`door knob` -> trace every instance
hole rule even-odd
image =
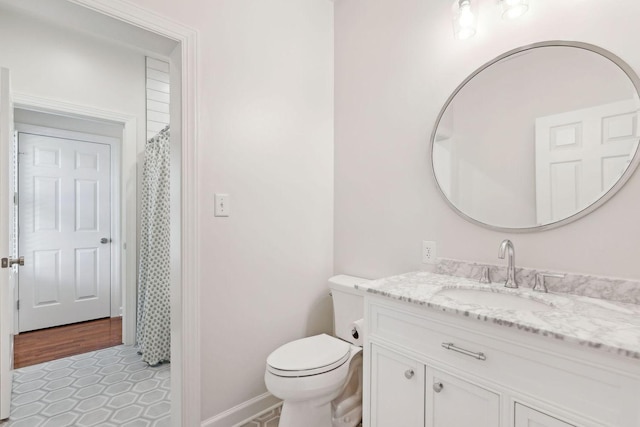
[[[24,257],[22,256],[16,259],[12,258],[2,258],[0,263],[1,268],[8,268],[13,266],[14,265],[24,266]]]
[[[102,244],[106,244],[111,242],[111,239],[104,237],[102,239],[101,237],[100,243]]]

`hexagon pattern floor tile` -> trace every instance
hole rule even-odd
[[[241,426],[242,427],[278,427],[279,423],[279,419],[282,407],[280,406],[272,410],[262,414],[251,421]],[[363,426],[359,423],[359,427]]]
[[[1,427],[62,427],[66,426],[83,427],[170,427],[170,364],[150,367],[143,361],[134,346],[118,346],[15,370],[14,375],[10,420]]]
[[[279,418],[281,410],[281,406],[280,406],[259,416],[250,422],[241,426],[242,427],[278,427],[279,422]]]

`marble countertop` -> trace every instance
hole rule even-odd
[[[423,272],[411,272],[355,285],[356,289],[406,302],[497,324],[503,326],[579,344],[592,348],[640,360],[640,305],[614,302],[581,296],[566,294],[537,292],[528,288],[508,289],[501,283],[482,284],[476,281],[459,277]],[[504,294],[515,294],[522,298],[539,302],[542,309],[513,309],[463,302],[452,296],[441,295],[440,292],[448,289],[466,289]]]

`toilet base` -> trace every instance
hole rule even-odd
[[[331,403],[319,404],[308,402],[285,402],[282,408],[278,427],[298,427],[302,426],[309,427],[328,427],[332,425],[332,419]]]
[[[265,384],[270,392],[275,396],[283,400],[283,404],[278,426],[283,427],[355,427],[360,423],[362,412],[362,347],[351,346],[351,355],[347,362],[332,370],[321,374],[301,377],[283,377],[272,373],[268,368],[265,372]]]

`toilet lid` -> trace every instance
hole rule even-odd
[[[314,336],[293,341],[283,345],[270,354],[267,359],[267,368],[271,373],[281,376],[297,377],[315,375],[332,370],[340,366],[349,359],[350,347],[348,343],[325,334]]]

